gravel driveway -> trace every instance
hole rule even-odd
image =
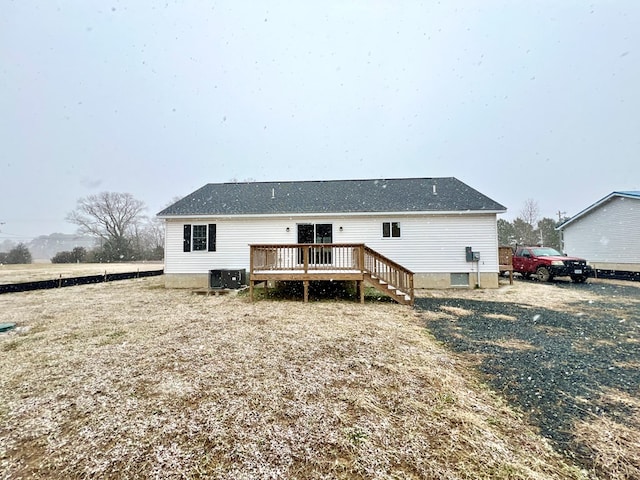
[[[516,282],[514,293],[507,301],[501,301],[498,294],[483,298],[482,292],[435,294],[427,298],[417,298],[416,307],[421,310],[429,329],[437,339],[472,363],[485,378],[488,385],[529,416],[531,422],[539,427],[542,434],[552,442],[558,451],[563,452],[585,467],[599,469],[596,464],[602,447],[594,446],[591,440],[576,433],[580,424],[602,418],[625,429],[628,444],[635,448],[640,445],[640,291],[637,284],[610,283],[595,281],[581,285],[563,282],[548,284],[523,280]],[[534,290],[533,301],[531,293],[522,300],[517,291]],[[631,471],[640,473],[640,462]]]

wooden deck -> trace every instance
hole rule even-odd
[[[413,273],[407,269],[362,244],[265,244],[263,245],[250,245],[251,250],[249,279],[250,295],[253,301],[253,288],[258,283],[272,281],[302,281],[304,288],[304,301],[308,302],[308,289],[310,281],[355,281],[359,291],[360,302],[364,303],[364,293],[363,282],[368,283],[391,297],[399,303],[413,305],[414,301]]]
[[[512,261],[513,255],[513,249],[509,246],[499,246],[499,271],[501,275],[504,273],[508,273],[510,281],[510,284],[513,284],[513,265]]]

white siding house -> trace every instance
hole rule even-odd
[[[564,251],[569,254],[587,259],[592,266],[599,270],[609,270],[633,272],[640,272],[640,190],[629,192],[613,192],[577,214],[557,227],[562,232]]]
[[[474,286],[479,278],[481,287],[498,287],[498,262],[497,214],[506,211],[504,207],[454,178],[421,178],[411,179],[295,182],[268,182],[209,184],[157,214],[166,222],[165,275],[167,287],[204,287],[208,285],[209,271],[217,269],[250,269],[250,244],[342,243],[362,243],[415,273],[415,288],[446,288],[452,286]],[[466,261],[465,246],[480,254],[480,262]],[[308,232],[309,238],[303,238],[304,232]]]

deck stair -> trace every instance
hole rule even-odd
[[[382,293],[387,295],[399,303],[404,304],[411,305],[411,296],[408,294],[378,278],[369,274],[365,274],[365,281],[370,285],[375,288]]]
[[[413,290],[413,273],[407,269],[372,249],[364,245],[364,281],[379,291],[387,295],[400,304],[413,305],[414,301]]]

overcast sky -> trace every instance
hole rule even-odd
[[[557,218],[558,211],[574,214],[615,190],[640,190],[640,1],[530,0],[399,1],[367,0],[284,1],[0,0],[0,223],[0,238],[21,241],[53,232],[72,233],[77,228],[64,220],[79,198],[103,191],[130,193],[147,204],[152,216],[177,197],[185,195],[207,183],[249,179],[261,181],[454,176],[507,207],[506,220],[517,217],[527,199],[538,201],[541,216]]]

